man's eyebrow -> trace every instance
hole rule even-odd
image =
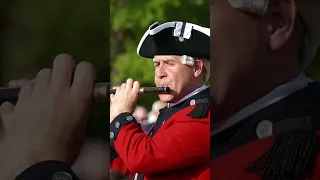
[[[167,61],[177,61],[175,59],[171,58],[163,58],[165,59],[157,60],[153,59],[154,62]]]

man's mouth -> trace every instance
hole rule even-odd
[[[168,84],[163,84],[157,87],[166,87],[170,88],[168,91],[169,92],[162,92],[158,94],[171,94],[171,90],[170,85]]]
[[[171,84],[161,84],[157,87],[170,87]]]

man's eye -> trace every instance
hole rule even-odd
[[[157,67],[159,64],[160,63],[154,63],[154,67]]]
[[[175,63],[171,61],[166,63],[168,64],[167,65],[171,66],[175,65]]]

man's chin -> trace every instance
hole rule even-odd
[[[174,98],[174,96],[170,94],[159,94],[159,97],[160,101],[167,103],[173,102],[172,101]]]

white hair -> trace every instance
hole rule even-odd
[[[204,67],[203,71],[204,71],[203,75],[204,75],[203,79],[205,84],[209,79],[210,77],[210,60],[204,58],[200,58],[200,59],[203,63]]]
[[[242,10],[246,12],[252,13],[260,15],[265,15],[266,12],[269,4],[269,0],[229,0],[230,5],[235,8],[238,9]]]
[[[203,63],[203,67],[202,71],[203,75],[203,80],[205,84],[209,79],[210,75],[210,61],[208,59],[202,58],[197,58],[197,59],[202,61]],[[194,63],[196,59],[192,57],[184,55],[185,56],[182,56],[181,60],[182,64],[184,64],[191,67],[194,66]]]

